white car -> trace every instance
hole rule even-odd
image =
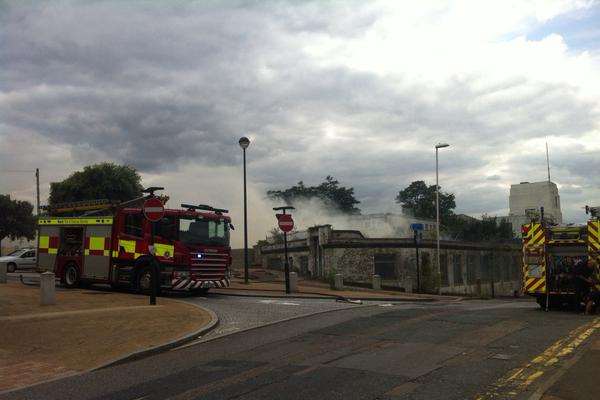
[[[6,264],[7,268],[7,272],[14,272],[18,269],[36,269],[36,249],[25,248],[27,249],[22,249],[16,250],[6,256],[0,257],[0,264]]]

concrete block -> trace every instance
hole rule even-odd
[[[290,292],[293,293],[298,292],[298,276],[296,272],[290,272],[289,275],[290,288]]]
[[[55,274],[52,272],[45,272],[40,275],[40,283],[41,305],[52,305],[56,303],[55,288]]]
[[[337,290],[342,290],[343,288],[343,275],[339,273],[337,274],[335,274],[334,281],[334,289]]]
[[[373,275],[372,280],[372,288],[375,290],[381,290],[381,277],[378,275]]]
[[[6,283],[7,281],[7,265],[4,263],[0,263],[0,284],[2,283]]]

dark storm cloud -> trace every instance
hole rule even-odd
[[[451,79],[438,88],[408,81],[401,76],[392,84],[388,78],[374,73],[356,71],[343,65],[324,67],[310,58],[302,47],[321,36],[345,39],[357,37],[378,21],[382,11],[358,1],[346,7],[316,1],[305,3],[267,2],[127,3],[123,2],[45,3],[23,6],[16,2],[0,11],[0,110],[5,125],[0,136],[22,131],[34,132],[53,142],[66,144],[81,160],[100,157],[134,165],[144,172],[159,172],[192,161],[201,166],[225,166],[239,163],[238,137],[250,133],[254,139],[248,154],[254,180],[268,187],[279,187],[303,180],[314,184],[330,173],[356,189],[357,195],[375,203],[378,198],[392,198],[398,189],[416,179],[430,180],[433,172],[433,143],[448,140],[454,149],[443,156],[444,173],[485,180],[485,164],[497,154],[509,152],[520,139],[551,135],[576,137],[593,128],[597,117],[590,104],[578,100],[574,89],[566,85],[536,83],[524,78],[513,78],[480,87],[481,76],[471,75]],[[483,190],[478,195],[489,195],[485,206],[502,209],[506,200]],[[582,176],[591,176],[591,171],[567,163],[564,167]],[[334,132],[328,138],[328,125]]]

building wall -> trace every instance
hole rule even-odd
[[[562,216],[560,198],[556,184],[548,181],[542,182],[532,182],[534,183],[524,182],[519,184],[511,185],[509,200],[509,217],[525,217],[527,209],[538,209],[543,206],[547,217],[551,218],[556,224],[562,224]]]
[[[412,241],[404,239],[359,239],[331,240],[337,235],[323,228],[312,231],[312,243],[298,241],[290,243],[289,250],[290,268],[301,275],[312,278],[325,279],[336,273],[342,273],[345,284],[355,284],[370,285],[375,271],[375,258],[393,258],[393,269],[382,281],[384,286],[390,286],[409,292],[417,291],[416,252]],[[436,271],[435,245],[434,241],[427,241],[420,250],[421,278],[423,288],[430,287],[429,291],[450,294],[485,296],[512,295],[521,288],[521,248],[517,245],[495,246],[454,242],[442,242],[440,258],[447,261],[442,267],[446,273],[438,275]],[[284,254],[282,246],[270,245],[261,249],[261,257],[264,268],[283,269]],[[431,275],[426,275],[426,271],[433,271]]]

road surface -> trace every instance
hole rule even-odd
[[[379,304],[328,312],[217,338],[134,362],[48,383],[0,396],[4,399],[123,399],[364,399],[527,399],[564,367],[600,325],[597,318],[583,316],[568,312],[541,312],[534,303],[521,301],[467,301],[459,303],[403,304]]]

